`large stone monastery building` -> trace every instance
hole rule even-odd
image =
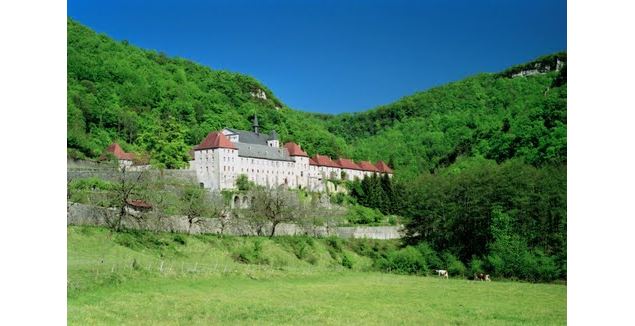
[[[300,188],[312,191],[325,191],[327,179],[345,179],[352,180],[376,173],[385,173],[392,176],[393,170],[381,160],[374,164],[367,161],[356,163],[351,160],[342,158],[334,161],[329,156],[317,155],[310,159],[298,144],[289,142],[281,146],[275,131],[268,134],[260,133],[258,122],[256,117],[253,124],[253,131],[245,131],[228,128],[210,133],[194,148],[193,159],[190,163],[190,168],[195,170],[198,180],[203,187],[215,190],[231,189],[236,187],[236,180],[242,174],[246,175],[248,179],[258,185],[272,187],[282,185],[292,188]]]

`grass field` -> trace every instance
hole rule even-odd
[[[523,324],[550,325],[566,323],[566,286],[512,282],[477,282],[458,279],[443,280],[433,277],[409,276],[370,272],[368,259],[347,251],[333,252],[324,239],[312,241],[310,247],[299,250],[295,240],[202,236],[179,236],[168,234],[142,236],[114,234],[100,228],[68,227],[68,323],[77,325],[96,324],[337,324],[369,325],[376,324],[489,324]],[[237,263],[235,257],[242,248],[250,248],[257,240],[262,248],[261,264]],[[341,267],[337,255],[347,255],[353,262],[353,270]]]

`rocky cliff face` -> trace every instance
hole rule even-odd
[[[267,97],[265,92],[261,89],[257,89],[251,92],[250,91],[251,96],[259,99],[266,100],[267,100]]]
[[[512,78],[529,76],[539,74],[546,73],[554,70],[557,71],[561,70],[565,66],[565,62],[560,60],[560,59],[556,57],[555,68],[553,64],[542,62],[538,62],[534,63],[532,69],[524,69],[511,75]]]

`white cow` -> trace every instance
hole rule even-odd
[[[435,270],[435,271],[438,275],[440,277],[446,278],[447,280],[448,276],[448,271],[446,270]]]

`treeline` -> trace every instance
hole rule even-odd
[[[277,131],[283,141],[292,140],[301,144],[305,150],[311,154],[320,153],[333,156],[341,154],[345,145],[344,141],[328,132],[323,125],[323,121],[307,113],[290,110],[267,88],[253,78],[245,75],[210,69],[185,59],[169,57],[162,53],[140,49],[124,41],[116,41],[93,31],[69,18],[67,24],[67,85],[68,97],[67,120],[68,124],[67,145],[69,156],[73,158],[97,158],[111,142],[119,142],[125,150],[149,154],[154,165],[172,168],[187,166],[189,148],[200,142],[208,132],[227,127],[250,130],[252,115],[258,114],[262,132]],[[264,91],[267,99],[256,98],[250,93]]]
[[[359,204],[366,207],[379,209],[384,214],[399,214],[402,210],[401,196],[403,196],[404,192],[402,187],[395,187],[391,178],[386,174],[374,174],[360,180],[356,179],[347,183],[350,190],[350,194],[356,201]]]
[[[439,174],[424,174],[414,180],[390,182],[378,177],[368,177],[361,181],[352,184],[351,193],[359,203],[379,208],[383,212],[407,217],[405,243],[416,249],[407,249],[392,258],[399,260],[407,256],[416,260],[423,254],[415,252],[420,245],[429,246],[433,251],[456,259],[455,265],[474,266],[473,270],[481,269],[499,277],[512,277],[530,280],[551,280],[566,277],[566,166],[537,168],[515,159],[499,164],[494,161],[481,158],[463,158]],[[425,261],[439,261],[433,258],[424,257]],[[387,200],[391,205],[382,206]]]

